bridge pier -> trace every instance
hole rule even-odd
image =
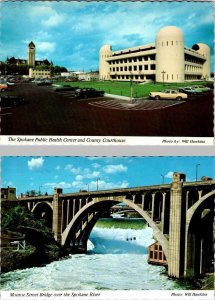
[[[61,243],[62,223],[63,213],[62,204],[60,201],[59,196],[62,192],[62,189],[60,188],[56,188],[54,189],[53,202],[53,224],[52,228],[55,240]]]
[[[183,223],[185,214],[184,207],[182,200],[183,199],[182,194],[183,180],[185,180],[185,175],[178,173],[173,173],[173,181],[170,188],[171,192],[170,201],[170,218],[169,241],[169,247],[168,270],[168,274],[170,277],[174,277],[178,278],[183,277],[184,257],[184,249],[185,231]]]

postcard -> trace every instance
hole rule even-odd
[[[213,217],[215,188],[214,171],[215,158],[207,156],[197,157],[193,156],[127,157],[88,157],[42,156],[38,157],[24,156],[9,157],[5,156],[2,160],[2,180],[3,186],[1,195],[2,205],[2,290],[3,300],[12,299],[115,299],[213,299],[214,272],[213,267]]]
[[[213,47],[214,35],[213,2],[157,1],[42,1],[1,1],[1,51],[0,55],[1,101],[1,145],[79,145],[83,146],[96,145],[180,145],[205,146],[214,144],[213,71],[214,52]]]

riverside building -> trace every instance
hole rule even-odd
[[[106,80],[128,81],[132,80],[140,82],[151,80],[158,82],[183,82],[187,80],[208,80],[210,77],[210,49],[208,45],[203,43],[196,43],[191,49],[184,46],[184,34],[180,29],[174,26],[169,26],[161,29],[156,36],[155,43],[140,46],[117,51],[112,51],[112,45],[105,45],[101,47],[99,55],[99,80]]]

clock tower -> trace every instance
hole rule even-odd
[[[35,66],[35,52],[36,48],[34,43],[31,41],[28,46],[28,65],[33,66]]]

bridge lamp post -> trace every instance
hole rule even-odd
[[[164,180],[165,176],[161,174],[162,180],[162,184],[164,184]]]
[[[98,181],[101,179],[99,178],[96,179],[97,183],[97,192],[98,190]]]
[[[42,186],[39,186],[39,191],[38,189],[39,196],[41,192],[41,188],[44,186],[40,185]]]
[[[198,168],[200,165],[201,164],[196,164],[196,183],[198,180]]]

